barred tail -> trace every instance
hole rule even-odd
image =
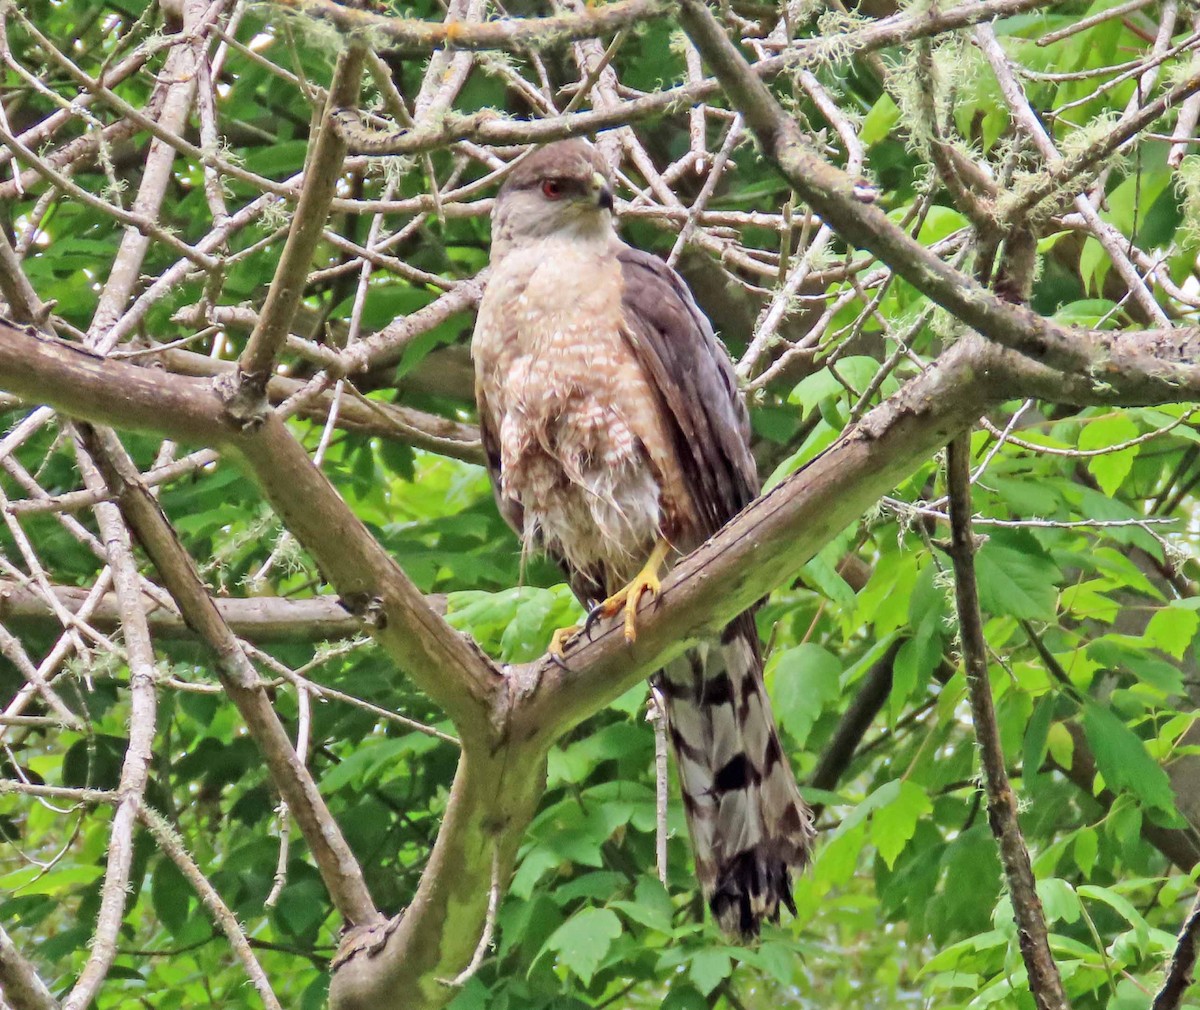
[[[670,739],[674,749],[699,880],[713,915],[725,933],[743,940],[757,936],[762,920],[778,921],[781,902],[795,915],[790,869],[806,864],[814,832],[811,812],[799,794],[792,770],[782,751],[765,689],[757,634],[750,614],[744,614],[726,627],[720,644],[702,645],[669,664],[658,676],[656,684],[665,698]]]

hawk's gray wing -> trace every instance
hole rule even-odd
[[[728,355],[679,275],[655,256],[626,246],[619,253],[623,282],[623,315],[627,338],[661,398],[676,432],[676,453],[691,492],[701,534],[709,537],[753,498],[759,487],[755,463],[749,449],[749,420]]]

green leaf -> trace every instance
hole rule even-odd
[[[1089,236],[1084,242],[1084,246],[1079,259],[1080,274],[1089,290],[1097,293],[1102,290],[1104,278],[1111,266],[1111,261],[1106,251],[1098,240]]]
[[[1121,608],[1117,601],[1104,594],[1101,590],[1110,588],[1109,580],[1097,579],[1079,583],[1066,587],[1061,594],[1060,603],[1063,610],[1080,618],[1100,621],[1111,624],[1121,612]]]
[[[1130,901],[1114,889],[1095,885],[1085,884],[1078,888],[1079,895],[1108,905],[1134,927],[1140,946],[1144,949],[1149,937],[1149,924]]]
[[[859,137],[863,143],[869,146],[887,138],[894,127],[900,122],[901,116],[900,110],[890,96],[885,91],[875,102],[863,120]]]
[[[1059,878],[1048,878],[1037,882],[1037,893],[1042,902],[1048,923],[1061,920],[1069,924],[1078,921],[1082,913],[1082,908],[1078,895],[1070,883]]]
[[[621,935],[622,929],[620,918],[608,908],[585,908],[571,917],[550,936],[543,949],[558,952],[559,961],[581,980],[585,986],[589,985],[614,940]]]
[[[103,875],[103,867],[99,865],[67,865],[47,872],[39,865],[25,865],[0,877],[0,886],[6,892],[15,892],[25,896],[35,894],[57,895],[63,897],[75,891],[78,887],[89,884]]]
[[[871,357],[859,355],[840,359],[836,366],[836,374],[829,368],[820,369],[802,380],[793,390],[788,401],[800,405],[804,416],[823,404],[844,400],[848,402],[866,389],[880,368],[879,362]]]
[[[731,974],[733,965],[728,954],[720,950],[702,950],[691,958],[689,976],[702,994],[707,995]]]
[[[621,910],[633,921],[665,934],[671,935],[674,931],[673,922],[674,908],[666,889],[656,877],[641,877],[635,888],[635,897],[633,901],[612,901],[611,907]]]
[[[192,896],[191,887],[176,866],[170,859],[163,858],[158,860],[153,873],[151,888],[152,903],[156,914],[161,922],[174,934],[178,934],[187,922],[189,910],[189,901]]]
[[[897,653],[893,666],[893,676],[890,705],[893,718],[899,717],[919,684],[927,682],[930,675],[943,657],[942,624],[940,614],[929,615],[922,621],[914,636],[903,643]]]
[[[814,881],[819,888],[824,889],[835,886],[844,886],[853,876],[858,866],[864,845],[867,829],[865,824],[859,823],[840,830],[820,848],[814,865],[813,874]]]
[[[1113,416],[1103,418],[1087,423],[1081,432],[1078,445],[1081,450],[1091,451],[1131,440],[1139,434],[1138,426],[1123,412]],[[1139,447],[1133,447],[1088,458],[1087,465],[1105,495],[1114,496],[1121,486],[1133,466]]]
[[[755,952],[758,962],[780,985],[789,986],[794,984],[798,967],[798,963],[794,949],[784,942],[762,941]]]
[[[1143,986],[1138,985],[1131,979],[1121,979],[1117,984],[1115,992],[1106,1005],[1106,1010],[1147,1010],[1151,1005],[1152,993]],[[1182,1004],[1188,1006],[1191,1004]]]
[[[1098,834],[1093,828],[1083,828],[1076,835],[1073,848],[1074,859],[1083,874],[1090,876],[1096,864],[1098,852]]]
[[[1083,728],[1096,758],[1096,764],[1108,787],[1115,790],[1128,790],[1148,805],[1170,815],[1175,815],[1175,798],[1167,774],[1148,754],[1142,742],[1117,715],[1088,700],[1083,711]]]
[[[915,834],[918,820],[932,811],[932,805],[924,788],[908,779],[900,783],[898,795],[892,802],[876,810],[871,819],[871,838],[889,869],[894,867],[896,859]]]
[[[981,607],[990,614],[1005,615],[1028,620],[1048,619],[1055,613],[1056,583],[1062,578],[1059,569],[1040,549],[1032,537],[1027,534],[1020,538],[1010,538],[1007,543],[996,536],[985,543],[976,556],[976,571]]]
[[[1048,749],[1048,736],[1054,713],[1054,698],[1046,695],[1038,701],[1031,716],[1028,721],[1023,746],[1023,774],[1026,791],[1033,789]]]
[[[1144,639],[1135,637],[1110,634],[1094,640],[1087,647],[1087,655],[1102,666],[1119,673],[1130,673],[1143,683],[1151,686],[1166,696],[1178,694],[1183,690],[1182,674],[1178,668],[1147,651]]]
[[[689,984],[676,984],[663,1001],[660,1010],[709,1010],[709,1004],[706,997]]]
[[[838,698],[841,665],[837,658],[821,646],[805,643],[789,649],[776,652],[768,663],[767,679],[776,716],[781,724],[798,745],[804,745],[812,728],[826,704]]]
[[[1054,312],[1052,319],[1064,326],[1078,326],[1088,328],[1095,328],[1101,325],[1101,321],[1108,317],[1110,321],[1107,328],[1112,328],[1115,324],[1111,319],[1111,314],[1117,304],[1107,299],[1084,299],[1065,304]]]
[[[564,748],[553,748],[549,756],[547,787],[552,788],[568,783],[583,783],[599,763],[640,754],[652,757],[653,735],[643,720],[640,725],[622,721],[610,724]]]
[[[769,491],[787,477],[822,452],[840,437],[840,428],[821,420],[798,449],[779,464],[763,483],[763,493]]]
[[[1148,624],[1144,636],[1147,644],[1160,649],[1181,660],[1184,654],[1193,641],[1200,626],[1200,613],[1172,605],[1156,612]]]

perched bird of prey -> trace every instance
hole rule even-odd
[[[755,496],[759,485],[749,446],[749,421],[727,354],[681,278],[660,260],[623,242],[613,227],[613,196],[606,163],[585,140],[549,144],[524,158],[509,175],[497,197],[492,218],[491,271],[473,337],[477,401],[488,464],[500,510],[528,549],[543,550],[559,562],[579,600],[610,617],[624,609],[626,638],[634,639],[639,598],[658,595],[660,569],[710,536]],[[812,820],[780,745],[763,682],[761,652],[751,611],[734,619],[715,642],[695,648],[667,666],[655,679],[663,698],[700,882],[715,919],[728,934],[748,939],[758,933],[762,919],[777,920],[781,902],[794,912],[789,869],[805,863],[813,835]],[[552,648],[560,657],[572,629],[556,634]]]

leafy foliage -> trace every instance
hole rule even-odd
[[[767,678],[789,755],[821,815],[817,857],[796,885],[797,918],[768,928],[757,947],[730,948],[703,917],[677,799],[666,812],[671,837],[665,887],[656,876],[654,744],[640,687],[570,734],[550,755],[545,792],[499,913],[494,949],[454,1001],[454,1009],[833,1006],[1029,1007],[1033,1004],[981,794],[950,590],[939,462],[932,458],[765,602],[757,617],[770,651]],[[1122,408],[1006,403],[973,438],[979,581],[999,724],[1058,964],[1076,1008],[1147,1008],[1196,885],[1200,799],[1195,532],[1200,433],[1185,405]],[[322,1007],[341,924],[297,836],[281,861],[279,802],[258,754],[197,643],[156,635],[158,715],[146,802],[164,815],[238,923],[286,1007]],[[256,659],[290,733],[308,738],[307,762],[363,868],[374,899],[391,913],[410,903],[442,817],[456,761],[451,725],[368,640],[321,642],[297,631],[261,644]],[[113,819],[108,803],[30,795],[20,785],[115,790],[129,743],[130,674],[118,639],[73,631],[46,670],[84,728],[7,721],[0,767],[0,921],[60,995],[85,964],[98,912]],[[292,420],[342,496],[424,593],[443,594],[449,621],[504,663],[533,659],[580,611],[551,565],[520,554],[477,464],[413,448],[403,437]],[[776,346],[748,372],[758,457],[768,487],[799,469],[937,355],[956,326],[900,280],[831,238],[791,296]],[[966,246],[971,224],[934,178],[928,90],[941,110],[936,126],[1017,195],[1039,175],[981,54],[951,34],[860,58],[821,59],[809,67],[866,149],[865,169],[889,215],[949,259]],[[418,311],[486,265],[487,206],[470,186],[494,168],[470,150],[443,147],[407,159],[351,161],[329,232],[370,245],[367,200],[393,200],[382,234],[404,232],[357,302],[363,256],[326,240],[306,290],[299,335],[333,347]],[[221,158],[244,174],[223,173],[218,184],[231,213],[263,196],[249,172],[281,184],[303,169],[313,112],[304,92],[327,81],[341,38],[326,24],[257,4],[243,11],[216,88]],[[158,839],[139,830],[114,964],[96,1008],[261,1005],[194,885]],[[777,174],[745,143],[738,145],[680,265],[736,355],[743,354],[782,278],[813,234]],[[1152,5],[1042,45],[1047,35],[1111,4],[1066,3],[998,22],[1000,40],[1065,155],[1089,145],[1139,93],[1138,75],[1167,5]],[[5,116],[18,135],[77,98],[78,86],[32,34],[34,25],[92,77],[144,46],[150,59],[111,90],[135,109],[150,102],[169,33],[162,12],[65,0],[6,11],[13,60],[0,77]],[[222,458],[161,486],[161,506],[218,596],[304,598],[326,593],[322,578],[232,460]],[[92,588],[103,572],[92,511],[6,508],[80,488],[64,424],[24,429],[29,407],[4,401],[2,579]],[[36,293],[72,331],[88,331],[124,228],[105,210],[39,180],[10,195],[3,223]],[[1102,222],[1160,266],[1177,294],[1155,290],[1173,317],[1194,313],[1200,206],[1196,154],[1171,167],[1166,143],[1147,136],[1106,168],[1097,193]],[[266,206],[227,236],[219,277],[191,267],[152,299],[133,336],[233,358],[247,335],[230,317],[204,330],[184,310],[261,306],[282,248],[280,209]],[[1140,327],[1148,319],[1095,234],[1058,214],[1039,237],[1033,309],[1066,325]],[[460,310],[423,331],[357,381],[366,400],[469,423],[473,407],[463,348],[471,314]],[[480,54],[452,108],[521,114],[582,75],[565,48],[538,57]],[[628,32],[612,58],[623,88],[651,90],[687,78],[687,57],[667,19]],[[71,182],[91,194],[130,207],[150,139],[144,131],[123,135],[73,166]],[[214,215],[200,160],[179,155],[158,221],[193,247],[211,233]],[[645,170],[626,162],[624,234],[666,256],[684,222],[661,198],[631,202]],[[28,683],[17,658],[43,662],[63,633],[58,621],[25,618],[0,660],[0,696],[10,705]],[[654,164],[680,164],[690,146],[687,114],[675,109],[636,131]],[[839,161],[849,154],[791,71],[772,86]],[[79,103],[48,152],[124,117],[112,103]],[[142,292],[180,260],[178,250],[155,240],[140,266]],[[421,94],[425,60],[387,56],[401,94]],[[834,25],[793,4],[797,36],[831,35]],[[686,207],[699,197],[705,176],[679,170],[671,185]],[[160,441],[136,434],[124,441],[143,470],[154,464]],[[319,365],[298,343],[288,351],[288,373],[308,380]],[[705,121],[712,152],[729,126],[719,96]],[[733,4],[740,16],[777,24],[774,5]],[[854,706],[874,691],[882,700],[855,731]],[[801,361],[762,379],[771,362],[796,347]],[[404,17],[440,19],[438,5],[414,2]],[[1186,52],[1163,64],[1164,78],[1190,65]],[[372,83],[366,102],[379,119],[385,100]],[[419,202],[434,189],[448,195],[444,209]]]

